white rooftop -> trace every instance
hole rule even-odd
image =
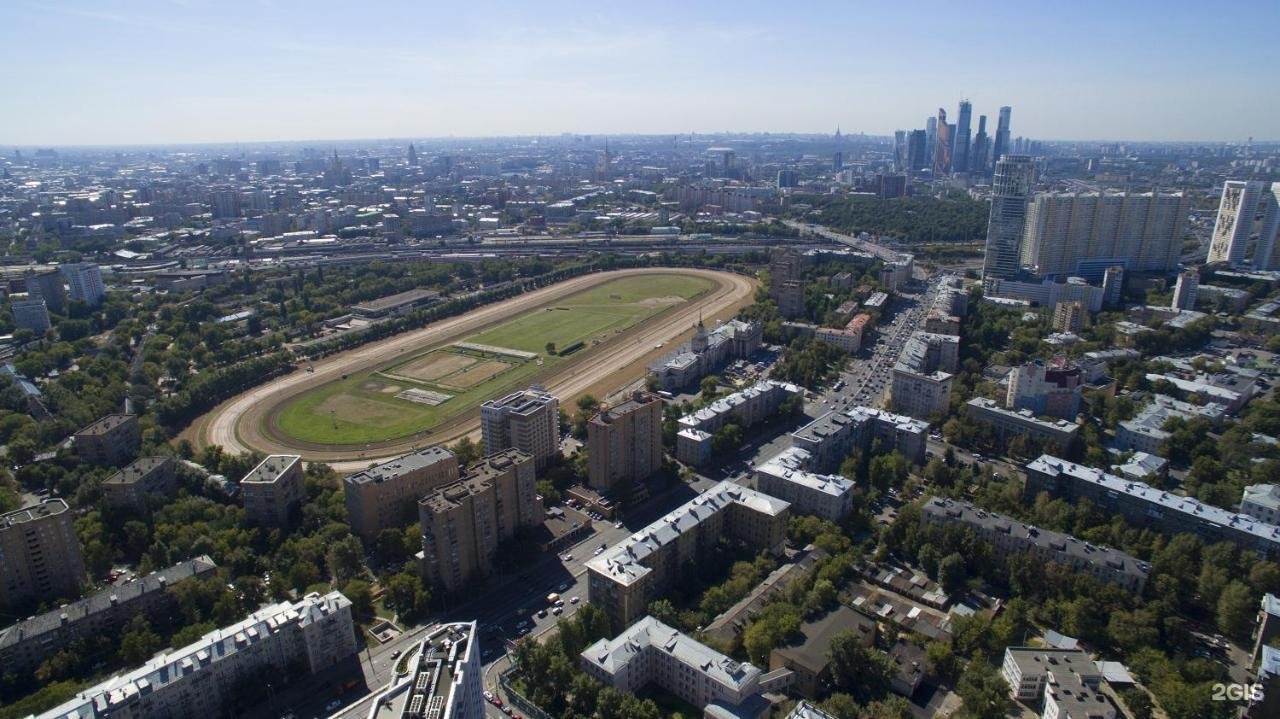
[[[806,469],[811,458],[811,453],[799,447],[790,447],[757,467],[756,472],[765,473],[828,495],[832,497],[841,497],[852,491],[853,482],[841,476],[812,473]]]
[[[612,675],[647,652],[664,652],[695,671],[736,692],[747,690],[761,676],[761,670],[748,662],[740,662],[718,652],[650,616],[646,616],[612,639],[601,639],[583,651],[581,657]]]
[[[1271,543],[1280,544],[1280,527],[1261,522],[1249,516],[1202,503],[1196,499],[1168,493],[1141,482],[1130,481],[1108,473],[1045,454],[1027,464],[1028,470],[1039,472],[1052,476],[1063,474],[1097,485],[1111,492],[1129,495],[1161,507],[1166,511],[1192,516],[1203,523],[1227,527],[1249,534]]]
[[[742,504],[756,511],[776,515],[787,510],[789,503],[725,480],[593,558],[585,564],[588,568],[622,584],[631,584],[652,571],[641,562],[663,546],[672,542],[697,526],[704,520],[722,511],[732,504]]]

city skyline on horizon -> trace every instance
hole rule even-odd
[[[300,9],[271,2],[213,3],[185,0],[139,10],[109,3],[19,4],[0,10],[0,39],[13,52],[3,71],[13,108],[0,119],[0,145],[7,147],[162,146],[555,136],[559,135],[830,134],[836,129],[878,137],[918,128],[942,106],[952,115],[963,98],[993,125],[1000,106],[1013,106],[1013,135],[1059,142],[1280,142],[1280,94],[1262,92],[1280,53],[1265,31],[1280,22],[1280,5],[1242,0],[1226,10],[1187,3],[1115,6],[1092,1],[1065,7],[995,1],[967,8],[937,7],[924,22],[904,25],[895,8],[821,1],[799,10],[752,2],[725,8],[658,3],[643,7],[600,8],[559,1],[531,8],[507,2],[427,9],[398,1],[360,20],[358,33],[344,5],[319,1]],[[49,51],[49,37],[62,40],[55,54]]]

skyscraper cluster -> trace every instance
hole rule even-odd
[[[1008,105],[1000,108],[994,138],[987,134],[987,115],[979,115],[976,133],[972,127],[972,104],[966,99],[960,101],[954,123],[949,123],[946,108],[939,108],[936,115],[926,118],[925,129],[895,131],[894,164],[901,171],[917,173],[929,168],[935,176],[964,173],[979,176],[990,176],[1000,158],[1011,150],[1010,137],[1010,123],[1011,109]]]

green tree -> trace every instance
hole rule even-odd
[[[838,691],[846,692],[862,703],[888,695],[891,680],[895,672],[891,659],[884,653],[864,646],[860,638],[855,632],[847,631],[836,635],[832,640],[830,651],[830,672],[833,685]]]
[[[128,665],[136,665],[144,663],[158,650],[163,646],[160,637],[155,633],[146,617],[142,615],[136,615],[125,626],[121,634],[118,654],[121,661]]]
[[[1216,615],[1219,628],[1224,634],[1242,641],[1247,639],[1252,630],[1259,597],[1246,585],[1239,581],[1232,580],[1222,591],[1218,601]]]
[[[359,575],[363,570],[363,564],[364,554],[362,545],[359,539],[353,535],[349,535],[334,542],[326,553],[326,561],[335,580],[341,584]]]
[[[357,579],[347,582],[342,589],[342,593],[351,601],[353,614],[360,619],[367,619],[373,616],[374,612],[371,588],[367,582]]]
[[[957,685],[957,692],[962,701],[964,716],[974,719],[1003,719],[1013,706],[1009,696],[1010,687],[1001,674],[994,667],[979,659],[974,659],[969,662]]]
[[[939,583],[946,592],[950,594],[955,593],[963,589],[968,578],[964,559],[959,553],[952,553],[943,558],[939,563],[938,567]]]
[[[716,454],[722,454],[736,451],[741,447],[743,440],[743,430],[737,423],[728,423],[716,430],[712,438],[712,443],[713,449]]]

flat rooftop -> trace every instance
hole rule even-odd
[[[211,572],[217,567],[210,557],[203,555],[119,585],[111,586],[72,603],[16,623],[0,631],[0,648],[11,646],[55,630],[64,624],[63,617],[71,624],[115,606],[128,603],[148,593],[164,590],[182,580]]]
[[[441,446],[436,445],[410,453],[348,476],[344,479],[344,483],[357,484],[369,484],[391,480],[405,474],[423,469],[454,457],[453,453]]]
[[[242,479],[240,483],[274,483],[294,466],[298,464],[301,459],[299,455],[269,455],[256,467],[252,470]]]
[[[172,457],[158,456],[150,456],[137,459],[124,468],[104,480],[104,484],[115,484],[126,485],[133,484],[145,478],[154,472],[163,468],[174,461]]]
[[[611,674],[615,674],[647,652],[660,651],[673,657],[680,663],[711,680],[736,692],[741,692],[760,677],[761,670],[748,662],[740,662],[718,652],[650,616],[646,616],[612,639],[601,639],[581,653],[582,658]]]
[[[609,422],[615,417],[625,415],[649,406],[656,402],[661,403],[662,399],[655,394],[637,392],[629,396],[625,401],[608,407],[602,410],[592,417],[591,422],[596,423]]]
[[[1045,420],[1038,418],[1032,411],[1027,409],[1011,410],[1003,408],[996,401],[983,397],[974,397],[965,404],[984,411],[1000,415],[1015,421],[1040,428],[1052,432],[1073,434],[1077,432],[1079,428],[1076,424],[1063,419]]]
[[[466,469],[467,475],[486,480],[499,476],[511,471],[521,464],[533,461],[533,455],[514,448],[510,448],[503,451],[486,456]]]
[[[421,289],[415,289],[372,300],[361,302],[352,306],[352,309],[358,312],[377,313],[388,311],[410,304],[426,300],[439,298],[440,294],[436,291]]]
[[[642,563],[652,554],[695,528],[704,520],[726,509],[733,504],[741,504],[755,511],[774,516],[789,509],[789,503],[725,480],[593,558],[585,564],[590,569],[616,582],[629,585],[652,571]]]
[[[556,397],[547,392],[531,388],[511,393],[499,399],[486,401],[482,404],[482,408],[499,408],[508,413],[520,415],[533,413],[547,404],[558,401]]]
[[[810,453],[802,448],[792,447],[786,449],[764,463],[756,467],[756,472],[773,476],[834,498],[842,497],[853,490],[853,482],[841,476],[819,474],[808,471],[807,466],[811,457]]]
[[[477,642],[475,622],[460,622],[443,626],[423,639],[407,675],[394,681],[374,702],[375,710],[370,719],[403,719],[409,717],[424,717],[431,718],[449,716],[453,693],[460,684],[469,657]]]
[[[116,414],[109,414],[84,427],[75,434],[80,435],[97,435],[106,434],[136,417],[136,415]]]
[[[1193,498],[1176,495],[1154,488],[1144,483],[1132,481],[1046,454],[1027,464],[1027,470],[1051,476],[1065,475],[1099,487],[1107,491],[1130,496],[1205,524],[1216,525],[1245,533],[1274,544],[1280,544],[1280,527],[1261,522],[1252,517],[1205,504]]]
[[[0,529],[5,529],[15,525],[36,520],[69,511],[69,507],[63,499],[57,498],[48,498],[39,503],[0,515]]]
[[[934,496],[921,507],[924,515],[936,517],[945,521],[956,521],[1007,535],[1011,537],[1098,565],[1105,565],[1114,570],[1145,577],[1149,574],[1150,565],[1130,555],[1107,547],[1083,541],[1074,536],[1040,528],[1023,523],[1010,517],[985,510],[963,502]]]

